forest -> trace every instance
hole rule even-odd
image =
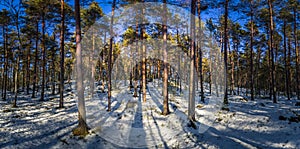
[[[133,0],[0,0],[0,95],[0,148],[232,148],[300,148],[300,14],[300,1],[295,0]]]

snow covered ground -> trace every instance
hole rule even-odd
[[[221,110],[220,99],[207,96],[206,103],[201,103],[197,101],[196,109],[197,129],[188,126],[187,113],[188,102],[185,98],[186,92],[181,97],[174,94],[170,94],[170,114],[166,116],[161,115],[163,102],[161,96],[161,88],[154,84],[149,82],[147,92],[147,100],[144,104],[140,97],[133,98],[131,92],[127,87],[121,87],[113,91],[112,108],[112,112],[107,112],[107,98],[106,94],[97,92],[94,98],[86,98],[87,122],[91,129],[90,134],[83,138],[72,135],[72,129],[76,127],[77,123],[77,109],[75,96],[73,92],[69,92],[65,93],[65,108],[58,110],[59,96],[48,96],[46,101],[41,102],[26,95],[21,95],[18,101],[18,108],[11,108],[10,100],[6,101],[0,101],[0,148],[114,148],[300,148],[300,122],[294,122],[300,119],[300,106],[296,106],[297,100],[293,99],[289,101],[281,97],[276,105],[272,101],[264,99],[257,99],[254,101],[248,101],[240,96],[231,96],[229,102],[229,111],[225,109]]]

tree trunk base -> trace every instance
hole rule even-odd
[[[189,120],[188,124],[187,125],[188,127],[192,127],[193,129],[197,129],[197,125],[196,125],[194,120]]]
[[[80,126],[80,123],[77,127],[72,130],[73,134],[73,135],[78,136],[86,136],[88,133],[88,128],[86,124],[81,124]]]
[[[77,127],[72,130],[74,136],[87,136],[85,135],[89,134],[88,128],[89,129],[87,125],[84,121],[80,122],[79,120],[79,123]]]
[[[166,116],[166,115],[170,114],[169,110],[164,110],[162,113],[162,115]]]

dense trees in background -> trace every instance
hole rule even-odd
[[[300,5],[298,0],[238,1],[223,0],[219,1],[203,1],[197,0],[176,2],[163,0],[162,4],[172,4],[179,5],[191,13],[189,25],[177,18],[178,22],[176,29],[169,27],[168,17],[176,18],[176,16],[170,16],[167,7],[163,5],[163,24],[147,24],[144,17],[141,23],[140,16],[135,16],[135,25],[128,27],[120,40],[117,40],[113,31],[115,11],[121,5],[138,3],[144,1],[132,0],[125,0],[117,1],[113,0],[107,4],[111,4],[111,17],[105,26],[107,30],[100,39],[93,35],[93,52],[96,39],[104,43],[100,53],[101,60],[92,63],[91,71],[92,77],[90,83],[91,97],[95,93],[94,81],[102,82],[102,91],[107,84],[108,94],[108,111],[111,111],[112,85],[112,68],[120,52],[120,44],[132,46],[144,56],[147,48],[144,43],[148,38],[159,39],[163,41],[160,51],[164,58],[163,60],[154,60],[143,57],[142,61],[130,66],[129,88],[133,88],[133,97],[138,97],[138,86],[140,86],[141,99],[146,103],[147,82],[151,79],[158,79],[162,80],[163,115],[167,115],[169,111],[169,96],[172,84],[181,92],[183,82],[188,83],[189,91],[189,109],[188,113],[190,121],[195,121],[195,96],[200,96],[201,101],[205,103],[204,89],[206,83],[211,84],[218,79],[210,75],[215,69],[209,64],[214,60],[213,56],[205,59],[204,50],[217,48],[222,52],[225,71],[224,87],[225,93],[224,104],[228,104],[228,95],[242,95],[249,96],[251,100],[258,98],[269,98],[276,104],[279,95],[284,95],[289,99],[297,97],[300,101],[300,64],[299,45],[300,33],[299,29],[300,19]],[[80,70],[82,65],[80,43],[81,37],[96,21],[104,16],[102,8],[97,2],[75,0],[75,4],[65,0],[26,0],[22,1],[14,0],[2,0],[0,4],[4,7],[0,12],[0,50],[1,54],[0,61],[0,74],[1,96],[2,100],[14,99],[13,106],[17,106],[18,95],[22,92],[34,98],[39,97],[41,101],[46,99],[48,94],[60,94],[59,108],[63,108],[63,94],[66,89],[64,85],[70,82],[74,66],[76,66],[76,73],[79,109],[79,132],[86,133],[87,129],[85,121],[83,77]],[[167,62],[168,54],[167,40],[177,43],[184,53],[190,57],[191,68],[178,71],[190,71],[190,76],[186,78],[182,76]],[[216,41],[219,47],[214,47],[211,41],[203,38],[205,34]],[[213,9],[222,10],[207,16],[203,16]],[[134,12],[144,15],[145,9]],[[198,19],[204,18],[207,20],[195,21],[196,15]],[[137,41],[141,39],[143,41],[140,46]],[[179,57],[179,66],[183,58]],[[201,88],[198,93],[198,84]],[[132,56],[133,61],[137,60]],[[13,93],[14,98],[10,98]]]

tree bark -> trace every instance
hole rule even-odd
[[[270,25],[270,47],[271,63],[271,91],[273,99],[273,103],[277,103],[276,94],[275,83],[276,85],[275,80],[275,72],[274,57],[273,40],[273,32],[274,28],[273,19],[273,11],[272,4],[271,0],[268,0],[269,9]]]
[[[46,66],[46,54],[45,39],[46,41],[45,36],[45,15],[43,12],[42,17],[42,60],[43,58],[42,63],[42,85],[41,96],[40,101],[43,101],[44,99],[45,82],[45,78]]]
[[[163,26],[162,24],[163,30],[163,62],[164,66],[163,71],[163,104],[163,115],[165,115],[169,114],[169,107],[168,100],[169,102],[168,95],[168,62],[167,43],[167,15],[166,17],[167,12],[167,8],[166,6],[167,0],[164,0],[163,7],[164,14],[163,17]]]
[[[297,15],[296,16],[297,10],[296,12],[296,7],[294,7],[293,10],[293,15],[294,27],[293,31],[294,29],[294,41],[295,39],[294,43],[296,56],[296,73],[295,71],[296,83],[297,84],[296,87],[297,99],[300,100],[300,89],[299,74],[299,51],[298,46],[297,31],[297,23],[296,19]]]
[[[111,88],[112,90],[111,83],[111,79],[112,63],[112,59],[113,43],[113,25],[114,13],[116,0],[113,0],[112,7],[111,17],[110,28],[110,46],[108,60],[108,107],[107,111],[111,111]]]
[[[76,135],[84,135],[88,134],[88,128],[86,122],[86,112],[85,108],[84,91],[83,83],[82,64],[82,59],[81,42],[80,44],[81,39],[81,35],[80,18],[80,7],[79,0],[75,0],[75,9],[76,29],[76,63],[77,79],[77,83],[78,103],[78,114],[79,122],[78,127],[77,127],[73,130],[73,134]]]
[[[225,0],[225,13],[224,18],[225,16],[224,29],[224,66],[225,64],[224,70],[225,68],[224,73],[225,71],[224,76],[224,84],[225,88],[224,93],[224,101],[223,101],[226,106],[228,103],[228,90],[227,73],[228,69],[227,62],[227,50],[228,38],[227,31],[228,27],[227,29],[228,23],[228,1],[230,0]]]
[[[36,94],[35,93],[37,81],[37,70],[38,54],[38,47],[39,37],[38,33],[39,35],[39,31],[38,18],[36,21],[36,34],[35,49],[35,56],[34,69],[33,84],[32,94],[32,98],[35,98]]]
[[[289,100],[290,100],[289,87],[290,89],[289,81],[289,77],[288,70],[289,72],[287,57],[287,51],[286,36],[286,21],[284,18],[283,22],[284,20],[283,25],[283,35],[284,49],[284,53],[285,69],[285,93],[288,99]]]
[[[251,0],[250,4],[251,3],[250,9],[251,7],[251,13],[250,11],[251,17],[250,16],[251,20],[251,30],[250,45],[251,50],[250,53],[250,73],[251,81],[250,79],[251,83],[250,82],[251,86],[251,100],[254,100],[254,79],[253,64],[253,46],[254,30],[254,23],[253,16],[254,18],[253,9],[253,0]]]
[[[198,48],[199,56],[199,72],[200,86],[201,91],[200,92],[201,101],[204,102],[204,98],[205,98],[204,94],[203,79],[203,74],[202,57],[202,34],[203,36],[202,32],[201,17],[201,2],[200,0],[196,0],[198,1],[197,4],[198,15],[199,27],[199,50]]]
[[[142,44],[142,90],[143,94],[142,95],[143,102],[146,102],[146,82],[147,84],[146,79],[146,54],[145,37],[146,32],[145,27],[145,20],[146,19],[142,18],[142,28],[141,32]],[[145,8],[142,8],[142,17],[144,17],[145,12]],[[141,1],[144,2],[144,1],[145,0]]]
[[[60,66],[61,69],[60,74],[60,97],[59,108],[63,108],[64,106],[63,94],[64,92],[64,68],[65,70],[64,65],[64,37],[65,23],[64,19],[65,21],[64,6],[64,0],[61,0],[61,22],[60,39],[60,53],[61,57]]]
[[[189,87],[189,96],[188,113],[188,117],[190,121],[191,122],[196,121],[195,116],[195,85],[194,78],[195,74],[194,70],[195,60],[195,18],[196,4],[196,0],[192,0],[191,5],[191,16],[190,14],[191,19],[190,24],[190,35],[191,41],[190,46],[190,70]]]

